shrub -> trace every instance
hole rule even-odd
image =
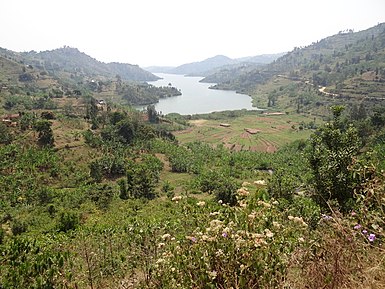
[[[76,229],[79,226],[80,222],[79,214],[73,211],[61,211],[59,215],[57,222],[57,227],[58,231],[65,232]]]
[[[315,186],[315,200],[322,206],[327,207],[327,202],[331,200],[337,200],[338,203],[346,212],[349,208],[349,203],[353,197],[354,189],[356,185],[355,177],[353,172],[350,168],[354,161],[355,157],[358,153],[360,148],[360,143],[357,131],[354,127],[350,126],[348,128],[344,128],[340,120],[340,116],[344,107],[333,107],[334,120],[331,123],[327,123],[314,134],[312,134],[310,148],[308,152],[308,159],[313,175],[313,179]]]
[[[14,219],[12,223],[11,224],[11,229],[12,233],[14,236],[19,235],[27,231],[28,226],[26,222],[18,219]]]

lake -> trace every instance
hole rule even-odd
[[[175,112],[183,115],[192,114],[209,113],[215,111],[235,110],[246,109],[250,110],[258,108],[252,106],[252,100],[250,96],[243,94],[238,94],[233,91],[229,91],[209,89],[212,84],[198,82],[204,77],[186,77],[182,75],[158,73],[155,74],[163,79],[148,83],[157,86],[168,86],[171,82],[171,85],[181,90],[182,95],[168,98],[162,99],[155,105],[155,109],[163,114]]]

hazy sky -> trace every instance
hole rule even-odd
[[[0,0],[0,47],[18,51],[37,51],[54,49],[67,45],[78,49],[101,61],[107,62],[118,61],[144,66],[155,65],[177,65],[197,61],[220,54],[228,56],[232,58],[289,51],[296,46],[304,46],[345,29],[363,30],[385,21],[385,0],[379,0],[263,0],[131,0],[61,0]]]

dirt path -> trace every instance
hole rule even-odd
[[[327,96],[329,96],[338,97],[339,95],[340,94],[336,94],[328,92],[325,91],[326,87],[322,87],[318,89],[318,91]]]
[[[169,161],[167,157],[163,154],[158,153],[154,155],[159,159],[159,160],[163,162],[164,166],[163,169],[165,171],[171,171],[171,166]]]

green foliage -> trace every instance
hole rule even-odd
[[[31,113],[25,112],[21,115],[19,126],[20,124],[20,129],[24,131],[32,127],[35,121],[36,121],[36,116]]]
[[[113,155],[111,156],[105,155],[103,157],[93,161],[89,164],[90,170],[90,175],[96,182],[100,182],[103,177],[110,178],[121,176],[126,173],[126,162],[124,158],[120,156]]]
[[[133,105],[139,105],[155,103],[161,98],[164,98],[174,96],[181,95],[181,93],[177,88],[173,87],[157,87],[150,84],[142,83],[144,84],[125,83],[127,84],[122,85],[117,89],[117,93],[122,96],[123,99],[127,101],[128,104]]]
[[[75,230],[80,224],[80,220],[79,215],[77,212],[70,210],[60,211],[57,221],[57,230],[60,232],[67,232],[71,230]]]
[[[129,197],[127,183],[126,179],[120,179],[118,180],[119,192],[119,198],[123,200],[125,200],[129,199]]]
[[[228,178],[226,178],[222,180],[222,182],[214,190],[215,197],[217,201],[220,201],[231,206],[235,205],[237,201],[236,194],[236,192],[239,186],[234,179]]]
[[[30,99],[32,98],[28,96],[12,95],[11,96],[7,96],[4,102],[3,107],[7,110],[15,109],[22,110],[43,109],[56,109],[57,105],[52,101],[52,99],[44,97],[39,97],[35,99]]]
[[[307,236],[306,229],[307,225],[301,218],[295,219],[301,221],[297,223],[288,219],[286,214],[270,203],[258,200],[254,201],[248,198],[243,207],[220,206],[202,202],[195,203],[188,199],[178,206],[175,212],[186,216],[181,223],[189,220],[193,222],[184,234],[180,235],[177,227],[173,230],[169,228],[165,232],[158,235],[158,251],[151,268],[152,274],[142,283],[143,287],[150,288],[162,287],[171,288],[223,288],[240,286],[238,288],[276,288],[286,278],[290,255],[299,244],[299,239]]]
[[[89,164],[90,172],[90,177],[96,182],[100,182],[102,181],[103,173],[103,169],[101,165],[96,161],[94,161]]]
[[[59,277],[62,275],[64,266],[68,259],[69,254],[61,251],[56,248],[47,248],[44,243],[40,243],[35,240],[16,238],[2,246],[2,253],[0,257],[0,261],[2,269],[0,275],[0,281],[2,288],[27,288],[36,289],[59,288],[65,288]]]
[[[6,234],[4,229],[1,227],[0,228],[0,245],[2,245],[5,237],[5,233]]]
[[[156,112],[155,107],[154,105],[151,105],[147,106],[147,115],[150,123],[157,123],[159,120],[157,110]]]
[[[174,189],[175,189],[171,184],[169,181],[165,181],[162,185],[161,189],[162,193],[166,194],[166,196],[170,199],[174,197],[175,195]]]
[[[0,122],[0,144],[8,144],[12,142],[13,138],[12,134],[9,128],[2,122]]]
[[[23,220],[18,219],[14,219],[11,224],[11,230],[13,235],[16,236],[21,234],[27,231],[28,226],[26,222]]]
[[[46,187],[58,173],[58,159],[54,152],[50,149],[44,148],[41,149],[32,147],[27,148],[14,144],[0,147],[0,195],[0,199],[10,205],[15,205],[20,202],[26,202],[29,204],[41,204],[44,199],[44,191]]]
[[[98,208],[103,209],[107,209],[112,201],[115,194],[114,188],[111,186],[106,184],[98,185],[100,184],[96,185],[95,185],[88,188],[88,193],[91,200],[96,204]]]
[[[52,128],[51,129],[52,124],[50,121],[46,120],[39,120],[34,123],[34,128],[38,133],[38,142],[41,146],[48,147],[53,147],[54,145],[54,138]]]
[[[41,114],[41,118],[44,119],[48,120],[52,120],[56,119],[55,114],[51,111],[43,111]]]
[[[353,164],[360,147],[360,143],[357,131],[354,127],[350,126],[345,129],[342,125],[340,117],[344,107],[333,107],[334,118],[332,122],[326,124],[315,133],[311,138],[311,144],[308,154],[308,158],[314,179],[315,189],[315,198],[320,205],[325,206],[329,200],[337,200],[340,206],[346,211],[349,207],[349,202],[353,197],[354,188],[357,184],[352,171],[350,168]]]
[[[100,137],[96,135],[90,130],[87,130],[83,132],[83,136],[85,140],[85,143],[89,145],[91,147],[96,148],[94,147],[99,147],[102,143],[102,141]]]
[[[141,163],[132,163],[127,173],[127,193],[133,198],[155,199],[156,195],[155,190],[155,186],[159,180],[159,175],[163,165],[156,157],[152,156],[146,156]]]

